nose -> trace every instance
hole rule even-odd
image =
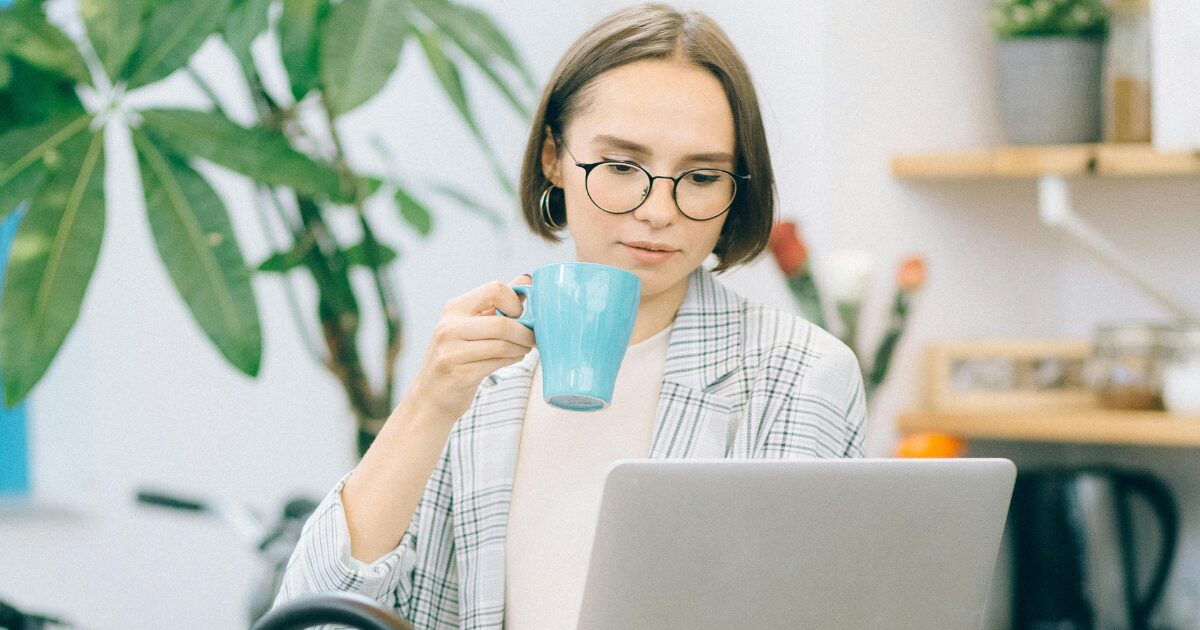
[[[651,179],[649,196],[645,200],[633,213],[635,218],[649,223],[656,228],[670,225],[675,219],[678,213],[674,199],[673,180],[665,176],[656,176]]]

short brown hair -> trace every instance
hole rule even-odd
[[[547,223],[539,204],[542,194],[551,184],[542,170],[541,157],[547,126],[555,136],[561,136],[569,119],[583,107],[583,92],[593,79],[611,69],[644,59],[681,58],[710,71],[722,84],[733,114],[735,129],[735,172],[749,175],[751,179],[739,188],[713,253],[720,259],[714,271],[722,271],[754,259],[766,246],[774,216],[775,184],[760,110],[748,69],[730,41],[710,17],[695,11],[682,12],[663,4],[645,4],[624,9],[599,22],[580,37],[559,62],[545,88],[534,119],[523,161],[520,184],[520,196],[524,217],[533,232],[554,243],[562,240],[561,232]],[[551,195],[551,217],[557,225],[565,225],[565,211],[560,195]]]

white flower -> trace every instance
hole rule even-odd
[[[874,260],[870,253],[858,250],[839,250],[827,255],[816,270],[823,280],[822,284],[834,303],[860,303],[870,288],[875,266]]]

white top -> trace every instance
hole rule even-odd
[[[546,405],[541,396],[542,381],[540,365],[536,368],[522,428],[507,529],[505,573],[505,630],[572,630],[577,624],[606,469],[611,462],[623,458],[643,458],[649,455],[671,325],[664,330],[628,348],[619,371],[610,408],[595,412],[571,412]]]

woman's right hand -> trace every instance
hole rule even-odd
[[[512,317],[520,316],[523,309],[521,298],[510,286],[533,282],[528,275],[521,275],[506,285],[498,281],[487,283],[447,302],[436,325],[420,369],[404,399],[452,423],[467,411],[482,380],[497,369],[519,362],[536,345],[533,331],[509,317],[498,316],[496,309]]]

